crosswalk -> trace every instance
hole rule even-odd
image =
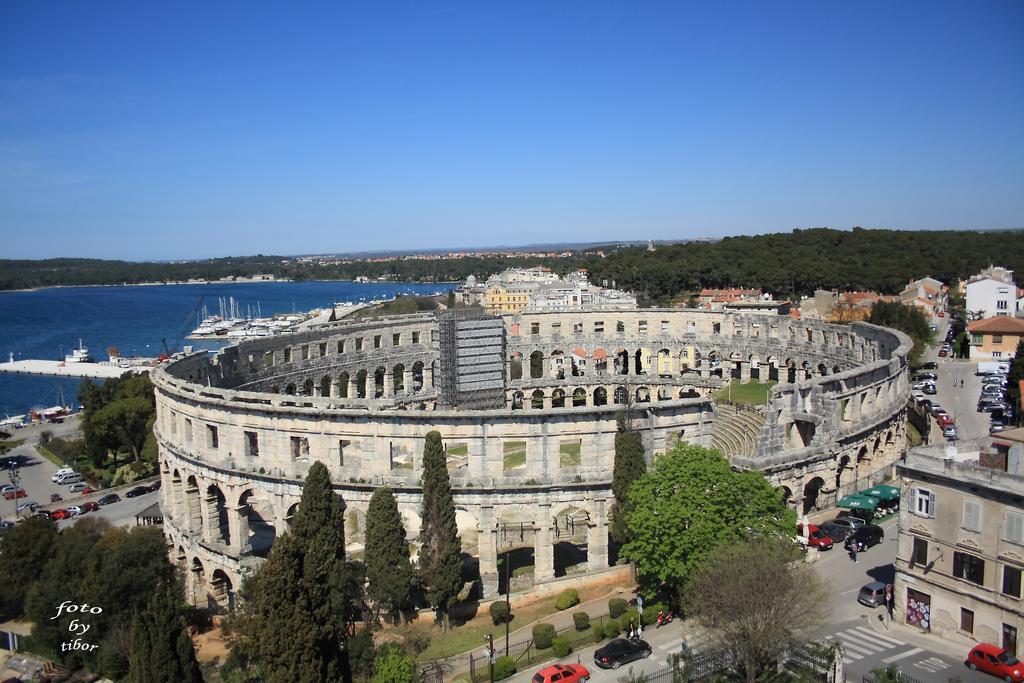
[[[902,666],[910,665],[933,674],[948,669],[950,665],[937,657],[931,656],[918,659],[913,658],[926,652],[922,648],[910,646],[897,638],[879,633],[865,626],[855,626],[833,634],[830,639],[838,640],[844,647],[844,662],[848,665],[862,659],[881,666]]]

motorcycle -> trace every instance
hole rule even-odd
[[[674,615],[670,612],[667,613],[662,611],[659,611],[656,617],[656,628],[660,628],[662,626],[670,623],[673,621]]]

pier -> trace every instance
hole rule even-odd
[[[17,374],[104,379],[117,378],[134,371],[148,371],[149,367],[121,367],[109,364],[91,363],[66,363],[62,361],[46,360],[20,360],[0,363],[0,373],[10,373]]]

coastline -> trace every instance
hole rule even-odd
[[[289,283],[299,282],[342,283],[353,283],[371,285],[401,285],[405,284],[418,285],[455,285],[462,284],[458,281],[432,282],[412,281],[381,281],[357,282],[352,279],[305,279],[301,280],[287,279],[261,280],[247,279],[227,281],[218,280],[210,281],[168,281],[110,284],[97,284],[53,285],[40,287],[0,290],[0,294],[24,292],[32,292],[56,289],[103,288],[155,286],[200,285],[264,284]]]

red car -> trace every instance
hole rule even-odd
[[[12,491],[8,491],[4,493],[4,499],[9,500],[13,500],[17,498],[23,498],[27,496],[26,490],[19,488]]]
[[[87,502],[81,505],[83,513],[88,512],[99,511],[99,505],[95,502]]]
[[[51,519],[58,520],[69,519],[73,516],[72,513],[65,509],[59,509],[52,512]]]
[[[808,524],[808,546],[816,548],[820,550],[830,550],[833,546],[833,540],[826,532],[820,529],[817,525]],[[798,533],[802,535],[803,525],[798,522],[797,527]]]
[[[538,671],[532,678],[532,683],[581,683],[590,679],[590,673],[587,668],[579,664],[554,664]]]
[[[94,490],[91,486],[87,486],[86,488],[79,492],[79,494],[83,496],[95,493],[95,488]]]
[[[940,427],[946,427],[954,425],[954,421],[951,415],[945,413],[938,415],[937,420]]]
[[[1021,683],[1024,679],[1024,668],[1014,655],[995,645],[987,643],[980,643],[971,650],[965,663],[971,670],[979,670],[1002,678],[1011,683]]]

